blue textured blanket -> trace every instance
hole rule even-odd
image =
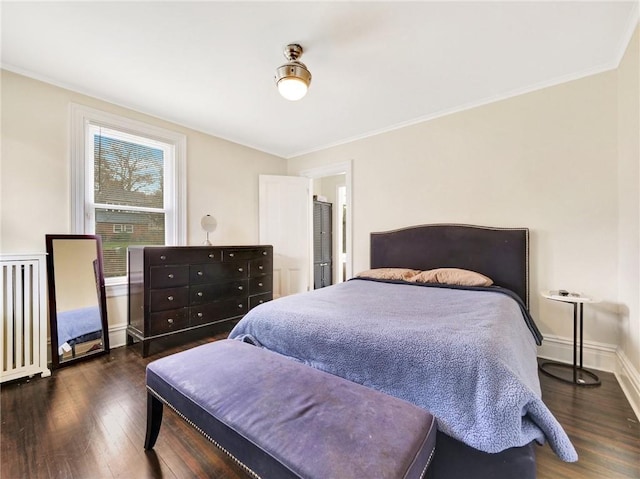
[[[81,308],[62,312],[57,312],[57,326],[59,354],[63,354],[63,345],[74,339],[87,334],[102,331],[102,322],[99,307],[95,306]]]
[[[415,285],[355,280],[322,289],[281,298],[252,309],[232,330],[229,337],[252,341],[268,349],[301,361],[311,366],[412,402],[430,411],[437,419],[442,432],[479,450],[492,453],[529,444],[533,439],[543,444],[546,439],[559,457],[566,461],[577,461],[576,451],[563,429],[542,401],[536,362],[536,340],[525,321],[518,303],[508,296],[498,292],[424,287]]]

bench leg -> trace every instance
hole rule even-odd
[[[162,402],[149,392],[147,392],[147,417],[146,434],[144,446],[144,450],[151,450],[154,446],[157,439],[162,421],[163,407]]]

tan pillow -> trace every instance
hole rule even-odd
[[[416,276],[421,270],[416,270],[404,268],[377,268],[364,271],[357,274],[356,277],[362,277],[376,279],[403,280],[407,281]]]
[[[491,279],[479,273],[469,270],[454,268],[441,268],[423,271],[408,280],[414,282],[429,283],[448,284],[466,286],[489,286],[494,283]]]

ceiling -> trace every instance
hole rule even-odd
[[[508,2],[214,2],[19,2],[1,1],[1,67],[13,71],[286,158],[327,147],[616,67],[638,21],[638,1]],[[285,44],[298,42],[306,49],[301,59],[314,75],[308,95],[297,103],[281,99],[273,82],[274,70],[286,61],[282,53]]]

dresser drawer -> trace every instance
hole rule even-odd
[[[256,248],[234,249],[225,248],[222,252],[222,260],[225,261],[244,260],[251,259],[259,257],[271,257],[271,252],[269,248]]]
[[[190,312],[190,326],[205,324],[246,314],[248,307],[248,301],[246,297],[222,301],[218,301],[197,306],[192,306],[189,308]]]
[[[256,277],[272,273],[272,261],[271,257],[266,257],[257,259],[249,261],[249,273],[250,277]]]
[[[259,295],[251,296],[249,299],[249,309],[252,309],[257,306],[264,303],[272,300],[272,294],[273,293],[269,292],[268,293],[264,293]]]
[[[180,308],[188,306],[189,298],[189,288],[186,286],[178,288],[170,288],[155,290],[150,290],[150,304],[149,302],[150,311],[160,311]]]
[[[272,287],[273,277],[270,275],[267,275],[255,278],[249,279],[249,294],[251,295],[260,294],[266,292],[272,292]]]
[[[154,266],[149,269],[150,284],[150,288],[162,288],[187,285],[189,278],[189,268],[185,265],[176,265],[172,266]]]
[[[148,265],[166,265],[192,263],[220,262],[222,258],[222,250],[218,248],[202,247],[176,247],[172,248],[145,248]]]
[[[247,262],[234,262],[232,263],[223,263],[199,264],[190,266],[189,276],[191,284],[224,282],[230,280],[248,278],[248,266]]]
[[[188,315],[188,307],[179,309],[154,313],[150,315],[148,335],[153,336],[172,332],[184,329],[189,326]]]
[[[249,295],[249,284],[247,280],[239,280],[237,281],[223,283],[203,284],[192,285],[189,289],[189,299],[190,305],[196,305],[224,299]]]

